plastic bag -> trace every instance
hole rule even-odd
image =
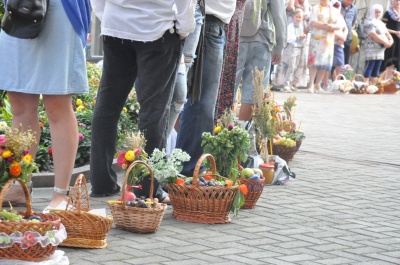
[[[295,178],[296,176],[296,174],[290,170],[285,160],[284,160],[278,156],[274,155],[274,160],[276,164],[277,164],[275,173],[274,174],[274,178],[271,184],[274,185],[282,185],[289,181],[291,178]]]

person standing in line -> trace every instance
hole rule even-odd
[[[203,53],[202,80],[200,100],[191,100],[195,94],[193,90],[189,96],[182,112],[180,118],[176,147],[181,149],[190,155],[190,161],[185,163],[181,172],[183,175],[190,176],[192,175],[196,164],[203,152],[201,145],[203,132],[213,132],[215,109],[223,61],[223,55],[226,39],[224,27],[228,24],[235,10],[236,4],[236,0],[226,0],[224,1],[205,1],[205,36]]]
[[[155,148],[161,149],[166,147],[168,122],[177,68],[182,52],[182,41],[195,29],[195,0],[136,1],[116,0],[112,1],[100,0],[91,0],[94,12],[101,22],[101,32],[103,36],[104,56],[103,72],[97,96],[97,100],[93,116],[92,129],[91,167],[90,178],[92,186],[90,197],[102,197],[114,195],[120,193],[120,187],[117,183],[117,175],[111,167],[116,149],[117,127],[119,117],[128,95],[137,79],[140,83],[136,89],[138,101],[140,105],[138,129],[144,134],[146,141],[145,151],[150,155]],[[169,202],[168,194],[157,185],[154,190],[154,196],[162,202]]]
[[[287,45],[283,51],[282,62],[287,65],[287,69],[284,83],[283,92],[291,93],[293,91],[297,90],[297,84],[294,80],[294,74],[299,64],[301,54],[301,50],[305,42],[307,35],[304,33],[303,20],[304,13],[302,9],[298,8],[293,12],[292,18],[290,23],[288,23],[287,32],[288,37],[287,41]]]
[[[311,34],[308,58],[308,64],[310,75],[308,90],[310,93],[314,93],[314,85],[316,92],[324,92],[321,87],[321,81],[326,71],[330,71],[333,63],[334,49],[334,31],[341,29],[337,22],[340,12],[331,5],[329,0],[320,0],[320,4],[313,6],[310,18]]]
[[[284,1],[274,1],[264,0],[261,2],[262,10],[262,20],[261,25],[254,35],[249,33],[252,29],[243,24],[239,46],[239,52],[238,65],[236,75],[236,95],[238,91],[238,86],[242,79],[242,91],[241,106],[239,114],[239,120],[245,121],[249,121],[252,114],[253,98],[252,73],[257,66],[260,71],[264,69],[264,87],[267,88],[269,84],[269,80],[271,63],[275,65],[280,63],[283,49],[286,45],[287,31],[287,22]],[[244,19],[250,21],[253,19],[251,12],[245,12]],[[245,11],[249,6],[257,1],[250,1],[246,4]]]
[[[72,95],[88,93],[88,85],[85,52],[87,37],[90,27],[90,5],[88,0],[63,0],[59,1],[50,1],[47,15],[43,28],[38,37],[31,39],[21,39],[10,36],[3,31],[0,32],[0,89],[8,92],[12,115],[12,128],[18,128],[21,124],[23,130],[32,130],[36,135],[37,143],[29,150],[34,160],[37,151],[41,133],[38,117],[38,108],[41,94],[42,96],[50,127],[53,154],[55,181],[52,197],[48,206],[43,210],[46,214],[50,208],[65,208],[67,203],[69,187],[78,146],[78,125],[72,105]],[[9,193],[13,193],[17,203],[25,200],[24,194],[20,188],[16,187],[14,191],[10,190]]]
[[[225,110],[234,108],[235,83],[239,48],[239,38],[243,20],[245,2],[248,0],[237,0],[236,8],[235,12],[232,17],[230,23],[226,26],[225,30],[227,38],[227,42],[224,51],[224,61],[221,76],[217,102],[215,120],[218,120]]]
[[[385,49],[391,47],[393,43],[393,39],[391,35],[388,31],[385,24],[381,20],[383,12],[383,7],[379,4],[375,4],[371,6],[369,18],[365,20],[363,27],[363,31],[366,37],[364,41],[362,47],[364,51],[366,63],[365,64],[364,74],[364,78],[368,80],[371,84],[375,84],[377,80],[380,75],[380,70],[382,62],[383,62]]]
[[[347,26],[348,32],[348,34],[346,40],[344,44],[344,62],[345,64],[349,64],[350,60],[350,46],[352,39],[352,29],[354,26],[357,19],[357,14],[358,12],[357,7],[353,4],[354,0],[342,0],[341,5],[341,13],[343,16]]]
[[[383,15],[382,20],[385,24],[394,41],[393,45],[385,50],[384,62],[381,70],[386,70],[384,69],[388,68],[392,71],[395,67],[399,72],[400,68],[400,0],[391,0],[389,8]],[[383,78],[385,80],[389,78],[389,76]]]

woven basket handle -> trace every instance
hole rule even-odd
[[[193,174],[192,184],[193,186],[197,186],[199,171],[202,165],[203,162],[207,157],[210,162],[211,166],[211,170],[212,174],[215,174],[216,172],[216,165],[214,157],[210,154],[203,154],[199,159],[197,163],[196,164]]]
[[[342,74],[338,74],[335,79],[335,81],[341,80],[338,78],[342,78],[342,80],[347,80],[346,77]]]
[[[365,77],[364,76],[360,74],[356,74],[356,76],[355,74],[351,80],[352,81],[356,81],[356,77],[362,77],[362,81],[364,82]]]
[[[122,194],[121,201],[122,209],[125,209],[126,207],[125,201],[126,195],[127,182],[128,180],[130,171],[137,165],[140,164],[146,166],[150,173],[151,182],[150,183],[150,188],[149,193],[150,193],[149,197],[152,202],[153,200],[154,180],[153,172],[150,166],[146,163],[142,161],[138,160],[139,161],[134,161],[128,168],[125,174],[124,179],[122,185]]]
[[[5,196],[8,190],[13,183],[14,181],[18,181],[20,184],[23,190],[25,195],[26,207],[25,218],[27,218],[33,215],[32,206],[30,196],[30,192],[29,192],[27,187],[23,180],[19,178],[11,178],[13,179],[9,179],[4,185],[2,191],[1,189],[0,198],[0,211],[2,210],[2,206],[4,199]]]
[[[70,209],[70,205],[72,205],[74,209],[78,210],[78,214],[81,214],[82,210],[84,212],[88,212],[90,209],[90,204],[85,176],[83,174],[79,174],[77,178],[73,187],[71,188],[69,196],[68,203],[65,210],[66,210]]]

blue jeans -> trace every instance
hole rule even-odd
[[[112,192],[116,185],[117,175],[111,167],[116,150],[117,130],[118,121],[128,95],[137,77],[140,81],[140,85],[136,89],[138,101],[141,106],[139,113],[139,120],[138,127],[147,140],[145,151],[151,154],[155,148],[163,149],[166,145],[168,120],[174,85],[176,78],[176,71],[181,52],[182,44],[176,34],[166,31],[162,38],[151,42],[143,42],[127,40],[105,36],[103,37],[104,51],[104,57],[103,72],[97,96],[92,125],[92,137],[90,170],[90,178],[92,186],[92,194],[103,194]],[[158,191],[157,186],[153,190]]]
[[[260,71],[264,69],[264,80],[263,84],[265,89],[268,87],[269,81],[271,62],[271,53],[268,48],[266,44],[259,42],[240,42],[239,47],[238,65],[236,75],[235,98],[237,98],[237,92],[241,79],[242,81],[242,93],[241,102],[248,104],[253,104],[253,95],[252,76],[252,72],[257,66]]]
[[[183,47],[181,61],[178,67],[177,74],[177,79],[175,84],[173,97],[170,110],[170,114],[168,130],[168,136],[172,131],[176,121],[183,108],[184,103],[186,102],[187,92],[187,73],[190,68],[191,67],[196,56],[195,54],[199,39],[202,23],[203,25],[203,17],[199,8],[195,13],[196,26],[194,32],[188,35],[186,39]]]
[[[213,133],[215,107],[217,99],[219,84],[223,61],[223,53],[226,40],[225,32],[222,23],[206,20],[205,29],[204,57],[203,68],[202,83],[200,100],[193,103],[190,96],[188,99],[181,114],[176,147],[181,149],[186,152],[191,156],[190,161],[186,162],[181,173],[188,176],[192,176],[196,164],[203,152],[201,145],[203,132]]]
[[[374,77],[379,77],[380,75],[380,71],[381,65],[383,61],[381,60],[367,60],[365,66],[364,72],[364,76],[365,78]]]

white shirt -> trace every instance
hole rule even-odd
[[[154,41],[162,37],[166,30],[173,29],[175,23],[178,34],[185,36],[194,31],[195,25],[194,13],[196,4],[196,0],[143,0],[139,1],[125,0],[90,0],[92,8],[95,14],[101,22],[101,34],[118,38],[145,42],[150,41]]]
[[[234,13],[236,6],[236,1],[238,0],[206,0],[205,3],[205,13],[213,15],[218,18],[223,22],[226,24],[229,24],[232,16]]]

